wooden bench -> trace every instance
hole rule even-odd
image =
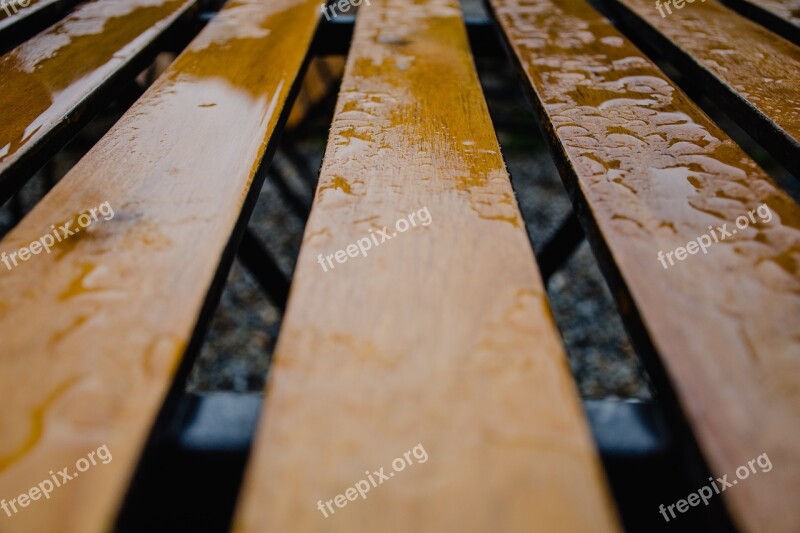
[[[107,530],[268,531],[614,531],[644,523],[649,531],[699,524],[759,531],[800,531],[793,495],[800,493],[800,327],[800,206],[656,66],[586,0],[490,0],[487,5],[526,87],[575,208],[664,410],[673,442],[665,469],[637,456],[627,478],[614,469],[610,441],[628,443],[645,425],[613,427],[577,394],[470,53],[488,34],[466,28],[455,0],[373,0],[359,9],[324,160],[264,398],[192,398],[184,387],[309,60],[351,25],[345,17],[320,25],[319,3],[309,0],[230,0],[118,122],[5,238],[0,251],[17,262],[0,273],[0,495],[15,511],[0,511],[0,530],[90,532]],[[95,0],[0,59],[2,131],[0,190],[12,193],[86,122],[75,121],[85,108],[94,111],[139,70],[181,22],[191,22],[193,1],[168,0],[129,11],[117,0]],[[794,121],[792,63],[799,50],[711,0],[687,5],[669,21],[677,26],[710,13],[782,54],[785,88],[766,87],[756,77],[728,79],[716,72],[716,90],[747,106],[730,111],[764,141],[781,138],[775,157],[791,163]],[[703,505],[665,521],[656,505],[674,503],[764,453],[771,466]],[[635,0],[620,0],[624,21],[634,14],[650,21],[649,31],[698,57],[689,74],[738,66],[699,60],[717,37],[699,31],[691,47]],[[114,459],[42,497],[18,497],[102,446]],[[66,41],[45,57],[48,42],[93,9],[110,15],[83,39]],[[738,230],[692,259],[670,253],[725,225]],[[34,256],[19,251],[64,226],[81,230]],[[106,201],[114,215],[89,226],[80,222]],[[250,264],[280,275],[266,257],[250,254]],[[665,459],[658,431],[645,432],[659,442],[645,453]],[[24,81],[25,61],[44,62]],[[770,220],[753,216],[766,204]]]
[[[707,1],[681,9],[673,8],[672,13],[662,17],[649,0],[610,0],[611,7],[631,33],[639,36],[653,53],[656,48],[682,69],[684,73],[695,78],[702,87],[713,94],[715,101],[741,120],[742,125],[789,170],[796,176],[800,175],[800,70],[800,48],[776,35],[760,25],[745,19],[716,1]]]
[[[55,22],[62,16],[75,4],[77,0],[6,0],[0,3],[0,53],[4,53],[18,44]]]
[[[800,481],[800,464],[793,458],[798,450],[788,433],[800,430],[795,421],[800,410],[789,385],[798,371],[798,330],[792,316],[800,307],[798,293],[788,289],[800,274],[794,264],[800,241],[800,211],[795,203],[657,69],[615,29],[580,0],[540,1],[526,10],[526,2],[492,0],[519,63],[535,95],[532,99],[550,138],[566,184],[600,254],[617,297],[640,354],[662,364],[714,472],[728,472],[746,456],[767,451],[770,457],[782,455],[787,468],[772,478],[753,478],[730,493],[728,502],[739,524],[754,531],[792,530],[800,518],[791,512],[791,497]],[[654,258],[660,250],[673,250],[727,222],[734,229],[736,217],[763,203],[776,217],[767,228],[744,231],[712,252],[708,260],[687,261],[667,269]],[[697,6],[687,4],[686,13]]]
[[[800,10],[795,2],[791,0],[761,0],[757,3],[752,0],[725,0],[725,3],[750,18],[762,24],[796,44],[800,44]]]
[[[0,201],[5,201],[18,186],[49,157],[65,144],[94,114],[108,104],[108,99],[152,60],[154,52],[195,6],[195,0],[162,0],[157,2],[93,0],[82,5],[61,21],[2,57],[0,61],[0,76],[4,80],[0,99],[0,113],[4,118],[0,131]]]

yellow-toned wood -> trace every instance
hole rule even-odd
[[[51,11],[58,9],[66,10],[78,0],[27,0],[27,6],[23,6],[19,0],[5,0],[5,2],[0,2],[0,36],[9,28],[20,23],[27,22],[34,17],[41,16],[43,12],[50,10]]]
[[[611,531],[618,525],[547,301],[476,75],[457,3],[452,0],[374,0],[360,11],[313,208],[307,226],[267,390],[265,409],[235,521],[235,531],[325,532],[410,531],[452,532]],[[383,466],[389,475],[392,461],[420,443],[430,459],[406,469],[326,519],[318,507],[318,500],[330,500]],[[387,226],[391,237],[396,221],[412,213],[424,221],[426,208],[431,220],[412,228],[326,272],[317,257],[332,254]]]
[[[0,58],[0,186],[14,169],[36,157],[43,144],[54,139],[58,133],[74,122],[101,86],[108,83],[114,76],[179,18],[195,5],[195,0],[95,0],[82,5],[63,20]]]
[[[83,533],[108,530],[137,461],[142,446],[194,328],[206,294],[268,142],[285,107],[310,43],[319,16],[317,0],[232,0],[120,121],[0,244],[0,251],[8,253],[28,244],[83,211],[107,201],[116,213],[112,220],[100,220],[47,253],[36,255],[12,270],[0,269],[0,406],[0,497],[15,497],[48,477],[48,470],[74,469],[77,460],[105,444],[114,457],[109,464],[96,466],[56,491],[48,502],[37,502],[11,518],[1,517],[3,531],[51,531]]]
[[[723,0],[725,4],[747,17],[792,42],[796,45],[800,45],[800,0]]]
[[[800,27],[800,2],[797,0],[739,0],[743,3],[751,4],[753,6],[767,11],[796,26]]]
[[[750,476],[722,494],[742,529],[757,532],[800,531],[800,516],[794,506],[800,490],[800,331],[797,318],[800,313],[800,209],[763,171],[621,34],[583,0],[490,1],[535,94],[535,102],[549,135],[564,159],[565,180],[593,218],[631,296],[625,312],[640,313],[715,475],[735,480],[735,469],[765,452],[772,461],[773,471]],[[683,246],[725,223],[735,234],[708,247],[706,256],[699,252],[664,268],[657,256]],[[746,229],[736,229],[736,219],[765,203],[772,217],[758,215]],[[697,1],[683,10],[695,9]]]
[[[6,3],[0,3],[0,31],[17,20],[23,18],[33,12],[45,6],[57,3],[61,0],[28,0],[27,6],[22,6],[18,0],[6,0]]]
[[[800,171],[797,160],[800,155],[800,48],[756,23],[745,18],[714,0],[687,2],[679,9],[670,3],[671,15],[665,8],[663,17],[652,0],[610,0],[638,18],[636,24],[647,24],[674,43],[678,48],[717,80],[717,91],[728,91],[745,103],[736,107],[738,116],[751,110],[756,115],[761,114],[771,122],[758,128],[762,143],[774,148],[767,138],[775,138],[782,144],[776,157],[791,170]],[[760,132],[762,128],[779,130],[774,134]],[[718,102],[725,101],[712,93],[711,98]]]

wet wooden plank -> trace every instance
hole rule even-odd
[[[0,3],[0,21],[5,22],[21,18],[33,12],[46,6],[57,3],[61,0],[24,0],[24,4],[19,0],[7,0],[4,2]],[[5,27],[0,24],[0,28]]]
[[[263,177],[259,161],[274,148],[271,136],[288,112],[288,96],[295,87],[319,16],[317,0],[240,0],[229,2],[173,64],[109,132],[0,244],[5,257],[71,220],[71,229],[79,229],[80,213],[108,202],[114,217],[103,216],[83,230],[11,269],[0,268],[0,405],[7,406],[0,415],[0,493],[7,501],[47,478],[49,469],[74,472],[78,460],[104,444],[114,458],[107,464],[98,464],[54,492],[52,498],[1,520],[20,531],[96,532],[109,530],[148,433],[195,327],[209,287],[221,283],[235,247],[227,247],[234,229],[243,229],[240,209],[251,204]]]
[[[744,15],[754,20],[796,44],[800,46],[800,2],[796,0],[724,0],[725,3]]]
[[[0,204],[5,199],[91,118],[93,112],[104,107],[123,82],[132,80],[156,51],[158,40],[195,7],[196,0],[96,0],[82,5],[63,20],[0,58],[0,116],[4,117],[0,125]]]
[[[4,53],[23,41],[42,30],[48,25],[56,21],[68,11],[79,0],[28,0],[27,6],[23,6],[18,0],[7,0],[0,8],[0,53]]]
[[[618,529],[614,511],[548,305],[472,61],[458,3],[453,0],[374,0],[360,11],[314,203],[294,277],[290,300],[270,373],[265,408],[235,521],[235,531],[460,531],[609,531]],[[388,480],[375,476],[372,491],[326,518],[319,507],[383,467]],[[372,234],[378,242],[365,255],[322,266],[319,258],[370,240]],[[389,481],[392,461],[420,444],[415,460]],[[396,222],[412,213],[418,224],[398,233]],[[391,241],[381,242],[384,225]]]
[[[795,495],[800,493],[800,401],[800,329],[796,320],[800,310],[800,209],[759,167],[634,46],[583,0],[494,0],[490,1],[533,92],[533,98],[576,206],[584,219],[629,327],[656,349],[714,474],[735,479],[735,469],[765,452],[775,466],[771,472],[754,475],[723,494],[739,525],[747,531],[800,531],[800,516],[794,510]],[[659,259],[659,252],[670,252],[698,238],[725,224],[730,236],[707,247],[706,254],[688,255],[673,265]],[[757,223],[738,230],[735,220],[755,208]]]
[[[800,48],[713,0],[685,4],[682,9],[671,8],[672,13],[662,17],[651,0],[605,0],[618,16],[626,31],[639,36],[657,53],[666,55],[683,73],[693,77],[704,87],[713,101],[724,108],[783,165],[796,176],[800,176],[800,55]]]

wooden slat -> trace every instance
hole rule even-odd
[[[4,22],[22,18],[38,10],[50,5],[58,3],[61,0],[27,0],[27,6],[23,6],[16,0],[7,0],[3,3],[0,3],[0,21]],[[0,25],[0,28],[4,28],[6,25]]]
[[[12,3],[20,0],[6,0],[4,8],[0,6],[0,52],[4,52],[45,27],[56,20],[78,1],[76,0],[30,0],[27,7]]]
[[[800,1],[796,0],[724,0],[724,2],[744,15],[756,21],[798,45],[800,45]]]
[[[623,36],[583,0],[491,0],[494,8],[534,94],[533,99],[564,170],[563,176],[581,213],[585,214],[601,257],[614,261],[604,265],[611,275],[625,318],[634,329],[640,319],[649,331],[649,340],[659,353],[686,415],[690,420],[714,474],[735,479],[735,468],[765,452],[774,466],[771,472],[754,475],[723,494],[741,527],[751,531],[800,531],[800,516],[794,506],[800,487],[800,334],[797,319],[800,313],[800,209],[760,168]],[[755,224],[710,247],[706,255],[690,256],[665,270],[657,257],[709,232],[709,224],[736,230],[735,219],[766,202],[773,216],[772,222]]]
[[[273,146],[270,140],[282,117],[288,114],[287,98],[295,86],[319,17],[317,0],[232,0],[120,121],[0,244],[2,253],[17,250],[84,210],[107,201],[116,213],[111,221],[100,220],[46,254],[34,256],[11,271],[0,269],[0,406],[0,495],[8,500],[47,478],[49,469],[73,468],[77,460],[105,444],[114,457],[108,465],[99,464],[52,495],[2,522],[17,531],[95,532],[108,530],[129,481],[142,446],[192,334],[209,287],[226,276],[217,266],[229,261],[234,248],[226,248],[239,215],[252,184],[260,185],[259,161]]]
[[[721,105],[787,169],[800,177],[800,48],[712,0],[684,4],[682,9],[672,8],[672,13],[662,17],[651,0],[606,0],[619,15],[626,31],[637,34],[677,64],[683,73],[693,77],[706,87],[706,94],[716,103]]]
[[[92,112],[107,104],[110,96],[123,80],[132,80],[155,49],[156,41],[197,4],[195,0],[96,0],[81,6],[60,22],[0,58],[0,115],[3,119],[0,123],[0,204],[24,180],[91,118]]]
[[[457,2],[453,0],[374,0],[360,11],[312,212],[307,226],[267,390],[265,408],[233,529],[256,532],[371,531],[611,531],[618,526],[541,282],[475,72]],[[330,500],[383,466],[391,473],[391,461],[420,443],[428,454],[428,462],[413,464],[394,477],[326,519],[318,507],[318,500]],[[390,236],[396,220],[426,207],[432,220],[324,272],[317,255],[331,254],[388,225]]]

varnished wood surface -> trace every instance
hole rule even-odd
[[[25,7],[18,4],[12,4],[12,0],[6,0],[5,6],[7,10],[0,6],[0,46],[6,42],[10,34],[14,33],[14,27],[29,25],[29,30],[32,25],[39,23],[45,20],[48,12],[52,14],[60,10],[66,9],[78,0],[30,0],[29,6]],[[16,13],[12,6],[16,5]]]
[[[741,2],[753,5],[770,12],[780,17],[796,26],[800,26],[800,2],[797,0],[740,0]]]
[[[50,255],[40,253],[11,271],[0,269],[0,406],[0,496],[15,497],[48,477],[48,470],[75,469],[76,461],[105,444],[113,456],[111,463],[94,467],[56,491],[50,501],[40,501],[10,518],[2,516],[2,527],[17,531],[99,532],[109,530],[151,426],[180,361],[259,164],[294,86],[319,17],[316,0],[232,0],[116,125],[0,244],[2,253],[16,250],[87,209],[108,201],[116,213],[113,219],[99,221],[56,247]]]
[[[108,98],[104,89],[110,88],[121,71],[129,69],[139,56],[165,31],[196,5],[195,0],[95,0],[82,5],[60,22],[0,58],[0,196],[0,202],[8,196],[19,182],[44,163],[41,159],[52,154],[76,131],[76,126],[85,122],[83,114],[89,105],[98,104],[98,98]],[[131,79],[138,73],[130,72]]]
[[[723,2],[745,15],[800,46],[800,0],[724,0]]]
[[[741,528],[755,532],[800,531],[795,497],[800,493],[800,337],[800,208],[652,63],[583,0],[492,0],[492,4],[534,93],[534,100],[563,169],[563,176],[575,200],[592,219],[603,249],[615,264],[631,300],[621,299],[629,323],[638,310],[715,476],[734,478],[736,468],[766,452],[774,469],[751,476],[722,494]],[[735,218],[766,202],[773,215],[770,223],[759,222],[708,248],[708,254],[691,255],[665,270],[658,258],[658,251],[669,252],[709,232],[709,225],[736,229]],[[684,7],[684,13],[696,8],[697,3]]]
[[[796,175],[800,175],[800,48],[763,27],[713,0],[685,4],[682,9],[672,8],[672,13],[662,17],[651,0],[606,0],[621,16],[621,20],[626,29],[640,35],[677,64],[685,75],[692,77],[706,88],[706,94],[717,104],[723,107],[780,162]]]
[[[50,5],[57,4],[60,0],[29,0],[28,6],[24,7],[13,0],[6,0],[5,4],[0,4],[0,31],[26,17]]]
[[[616,531],[616,518],[547,301],[474,68],[457,2],[449,0],[375,0],[360,10],[312,212],[307,225],[287,311],[269,377],[265,406],[233,529],[242,532],[359,532]],[[391,473],[391,462],[420,443],[430,458],[403,470],[327,518],[318,509],[318,500],[330,500],[383,466]],[[389,236],[397,220],[427,207],[431,220],[324,272],[318,259],[388,226]]]

